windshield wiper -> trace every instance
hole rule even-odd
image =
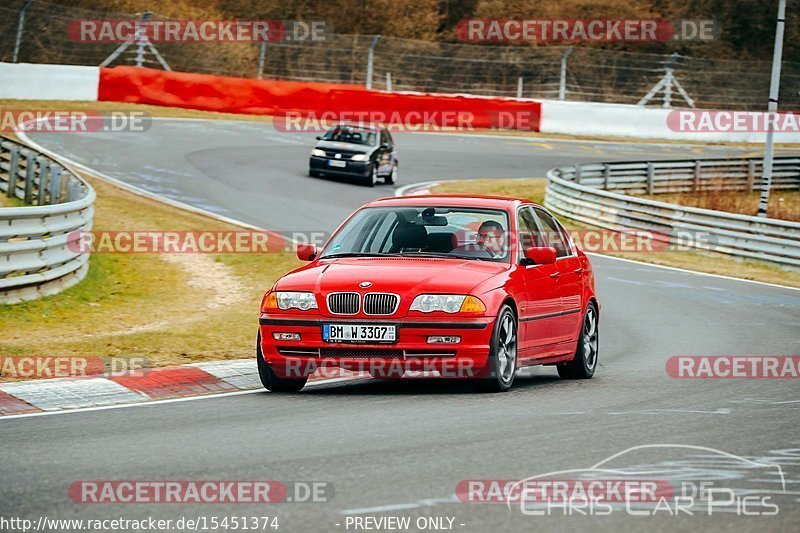
[[[337,258],[356,257],[384,257],[392,254],[369,253],[365,252],[343,252],[341,253],[327,254],[319,258],[322,259]]]
[[[421,251],[417,252],[401,252],[395,255],[406,256],[429,257],[475,260],[490,261],[495,261],[495,259],[486,257],[472,256],[460,255],[443,252],[434,252]]]

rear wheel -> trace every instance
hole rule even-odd
[[[486,374],[475,381],[476,389],[482,392],[507,392],[511,387],[515,376],[517,361],[517,322],[516,317],[510,306],[504,305],[501,309],[496,320],[492,337],[489,356],[485,370]]]
[[[261,335],[259,331],[257,340],[256,353],[258,371],[261,382],[264,387],[272,392],[298,392],[304,387],[307,381],[308,377],[298,378],[287,378],[278,376],[271,366],[264,359],[261,347]]]
[[[599,339],[598,314],[594,303],[590,303],[587,308],[577,345],[575,357],[568,363],[557,365],[558,374],[561,378],[568,379],[587,379],[593,376],[596,368],[598,357]]]

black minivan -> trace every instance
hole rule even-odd
[[[317,137],[318,141],[310,155],[309,168],[309,175],[316,177],[327,176],[347,176],[359,178],[368,186],[375,186],[381,179],[388,184],[397,183],[398,161],[394,143],[390,133],[385,127],[372,125],[359,125],[342,123],[334,126],[322,136]]]

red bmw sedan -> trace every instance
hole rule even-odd
[[[316,369],[335,367],[391,379],[418,373],[473,380],[479,391],[508,391],[518,368],[533,365],[556,365],[562,379],[592,378],[598,363],[598,307],[591,263],[558,221],[540,205],[524,200],[494,197],[420,196],[379,199],[358,209],[339,227],[321,251],[312,245],[299,245],[298,256],[309,263],[280,278],[262,299],[257,350],[258,367],[263,386],[274,392],[299,391]]]

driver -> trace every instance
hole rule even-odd
[[[488,220],[482,223],[479,227],[475,244],[463,245],[452,251],[456,254],[461,254],[465,253],[474,256],[487,256],[493,259],[500,257],[504,254],[504,248],[505,232],[502,226],[498,221]]]
[[[502,225],[498,222],[492,220],[483,222],[479,228],[476,244],[478,247],[491,253],[493,257],[497,257],[503,254],[504,248],[504,233]]]

